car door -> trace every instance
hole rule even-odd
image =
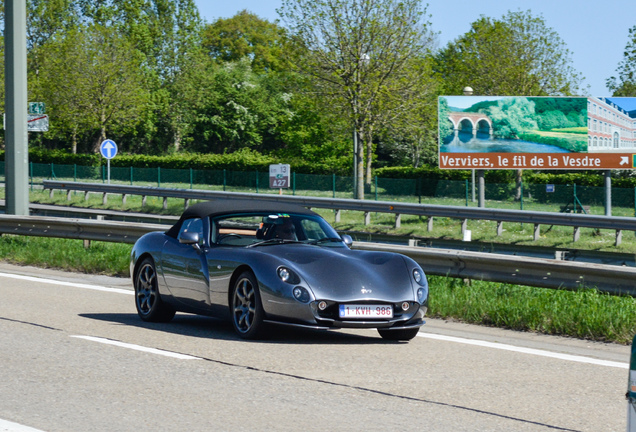
[[[190,308],[201,310],[207,310],[209,306],[208,266],[205,251],[201,248],[204,244],[204,224],[201,218],[193,218],[184,221],[177,239],[170,239],[164,246],[162,257],[162,268],[166,285],[175,299]],[[185,232],[195,232],[199,235],[200,241],[199,245],[183,244],[178,241]]]

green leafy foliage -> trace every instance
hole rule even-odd
[[[202,35],[203,48],[210,57],[221,62],[235,62],[249,57],[252,69],[259,73],[270,71],[281,71],[290,68],[284,52],[287,44],[285,30],[277,24],[260,18],[247,10],[243,10],[232,17],[227,19],[219,18],[212,23],[206,25]]]
[[[630,96],[636,96],[636,26],[629,29],[628,36],[628,41],[625,47],[624,56],[617,68],[617,76],[613,76],[607,79],[606,83],[607,87],[613,94],[613,96],[621,96],[625,97]]]
[[[547,26],[542,16],[532,16],[530,11],[510,11],[499,19],[482,16],[471,25],[470,31],[451,42],[436,55],[436,71],[442,75],[446,94],[461,94],[463,87],[469,84],[478,95],[520,95],[529,96],[570,95],[579,93],[579,88],[582,78],[572,67],[570,53],[563,41],[553,29]]]

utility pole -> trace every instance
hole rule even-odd
[[[26,0],[5,0],[5,108],[6,112],[5,135],[6,150],[5,155],[5,166],[6,214],[29,215],[28,164],[27,100],[26,14]]]

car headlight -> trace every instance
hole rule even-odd
[[[296,284],[300,283],[300,279],[290,268],[280,266],[277,270],[277,274],[280,279],[284,282],[292,284]]]
[[[283,282],[288,282],[291,277],[291,272],[286,268],[282,267],[278,269],[278,275]]]
[[[308,290],[303,287],[298,286],[293,288],[292,293],[295,299],[301,302],[306,303],[310,300],[310,295],[308,291]]]
[[[421,303],[425,300],[427,292],[428,291],[424,288],[419,288],[417,291],[417,297],[419,302]]]
[[[419,269],[414,269],[413,272],[413,276],[415,281],[419,284],[420,284],[423,278],[422,274]]]

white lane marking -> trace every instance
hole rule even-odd
[[[125,343],[108,339],[88,336],[76,335],[72,335],[71,337],[87,340],[91,341],[130,349],[174,358],[185,360],[199,360],[202,358],[183,354],[152,348],[142,346],[133,344]]]
[[[116,288],[112,288],[101,286],[87,284],[83,284],[47,279],[22,275],[14,274],[0,273],[0,277],[13,278],[13,279],[24,280],[33,282],[64,286],[108,292],[121,294],[134,295],[134,293],[132,290],[128,290]]]
[[[43,431],[26,426],[16,423],[0,419],[0,432],[43,432]]]
[[[417,336],[432,339],[460,343],[484,347],[516,352],[571,361],[596,365],[619,368],[625,369],[629,369],[629,364],[611,361],[602,360],[589,357],[565,354],[536,349],[520,347],[500,343],[496,343],[479,340],[468,339],[427,333],[420,331]]]

